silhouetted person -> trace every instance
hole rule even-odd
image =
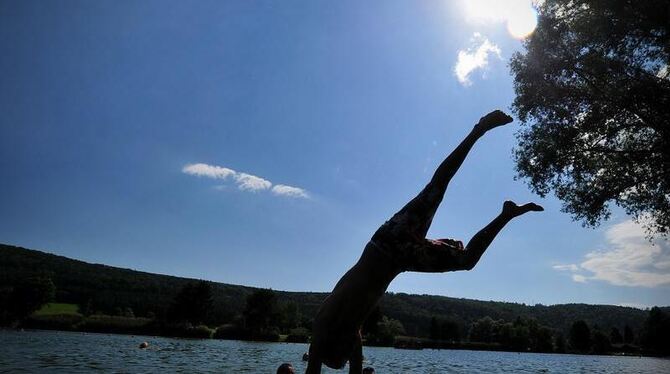
[[[465,248],[461,241],[450,239],[426,239],[426,235],[449,182],[461,165],[475,142],[489,130],[512,122],[512,118],[498,109],[481,118],[469,134],[439,166],[431,180],[421,192],[375,232],[357,263],[343,276],[321,306],[314,321],[312,341],[309,351],[308,374],[320,373],[322,364],[338,369],[343,368],[348,360],[351,373],[362,374],[362,349],[360,328],[385,292],[391,281],[399,274],[406,271],[429,272],[446,272],[472,269],[501,229],[512,219],[530,211],[542,211],[542,206],[532,203],[519,206],[508,200],[503,205],[502,212],[472,238]]]
[[[295,371],[293,367],[290,363],[282,363],[278,368],[276,372],[276,374],[295,374]]]
[[[363,368],[362,373],[365,374],[375,374],[375,372],[374,368],[370,367],[365,367],[367,368]]]

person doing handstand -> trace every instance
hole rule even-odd
[[[406,271],[427,272],[441,272],[471,270],[503,227],[514,218],[530,211],[543,211],[542,207],[531,202],[520,206],[511,201],[504,201],[501,213],[479,232],[474,235],[464,248],[461,241],[450,239],[427,239],[426,236],[437,208],[442,200],[448,184],[463,162],[476,141],[489,130],[512,122],[512,118],[501,111],[496,110],[481,118],[468,135],[439,166],[430,181],[420,193],[377,230],[367,244],[360,259],[339,281],[329,296],[324,301],[314,319],[312,341],[309,349],[308,374],[320,373],[322,364],[339,370],[349,361],[349,373],[361,374],[363,361],[360,328],[385,292],[391,281],[399,274]]]

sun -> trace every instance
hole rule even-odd
[[[535,29],[537,25],[537,13],[531,0],[509,0],[505,1],[495,0],[463,0],[461,3],[468,19],[477,23],[488,24],[502,22],[506,23],[509,34],[515,38],[523,39],[529,36]]]
[[[523,39],[529,36],[535,29],[537,25],[537,13],[531,6],[510,16],[507,20],[507,28],[509,33],[514,37],[519,39]]]

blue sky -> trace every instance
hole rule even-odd
[[[420,190],[440,162],[483,114],[497,108],[508,110],[514,96],[507,60],[522,44],[507,31],[513,20],[484,6],[468,10],[462,1],[297,2],[245,1],[143,2],[87,1],[46,2],[14,1],[0,3],[0,207],[0,242],[42,250],[82,260],[153,272],[284,290],[327,291],[356,260],[374,230]],[[547,211],[518,218],[503,231],[473,271],[441,274],[404,273],[391,284],[389,291],[544,304],[579,302],[650,306],[670,304],[670,258],[667,241],[646,242],[640,228],[615,209],[612,220],[596,230],[585,229],[561,212],[558,200],[534,196],[521,181],[515,181],[512,151],[519,122],[489,133],[479,142],[450,187],[428,235],[466,240],[496,215],[505,199],[540,202]]]

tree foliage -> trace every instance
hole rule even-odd
[[[266,333],[272,328],[277,326],[280,319],[280,312],[275,292],[268,289],[260,289],[255,291],[247,297],[245,309],[243,313],[245,320],[245,327],[251,331],[253,335],[257,335]]]
[[[623,339],[624,344],[633,344],[635,340],[635,335],[632,328],[628,325],[625,325],[624,332],[624,341]]]
[[[543,196],[551,191],[563,202],[563,210],[587,226],[596,226],[610,215],[610,204],[618,205],[634,218],[643,220],[652,237],[655,233],[667,234],[670,227],[670,76],[669,72],[670,38],[668,31],[670,12],[667,0],[624,1],[618,0],[545,0],[539,7],[538,29],[525,41],[525,53],[516,53],[511,60],[511,69],[514,76],[516,97],[512,107],[524,125],[517,135],[518,143],[515,153],[518,175],[527,181],[533,191]]]
[[[604,332],[597,328],[594,328],[594,331],[592,335],[592,352],[598,354],[605,354],[611,350],[611,343],[610,339]]]
[[[653,307],[650,311],[644,327],[642,341],[643,346],[649,351],[663,355],[670,355],[670,316],[657,307]]]
[[[504,349],[516,351],[554,352],[554,333],[550,328],[541,325],[535,320],[518,317],[512,322],[507,322],[504,320],[494,320],[487,316],[472,323],[469,335],[470,342],[493,343],[498,344]]]
[[[581,352],[588,352],[591,346],[591,334],[590,329],[586,322],[582,320],[580,320],[573,323],[571,328],[569,338],[571,348],[576,351]]]
[[[457,321],[449,318],[443,318],[434,316],[431,318],[430,333],[430,338],[434,340],[447,341],[457,342],[461,340],[461,329]]]
[[[382,316],[380,320],[377,323],[377,330],[375,334],[370,334],[367,341],[376,345],[392,345],[396,336],[405,334],[405,329],[401,322],[395,319],[389,318],[386,316]]]
[[[620,332],[618,328],[614,327],[613,326],[610,332],[610,340],[612,344],[622,344],[623,342],[623,337]]]
[[[205,322],[211,310],[213,304],[212,287],[211,283],[206,281],[189,282],[182,288],[176,296],[170,310],[169,314],[172,320],[189,322],[193,325],[198,325]]]
[[[9,306],[10,316],[18,320],[25,318],[48,302],[53,301],[55,293],[55,285],[49,277],[31,277],[15,285],[9,296]]]

